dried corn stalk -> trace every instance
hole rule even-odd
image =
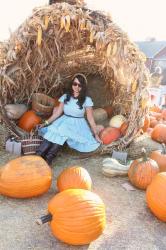
[[[128,145],[134,137],[147,110],[148,104],[147,100],[148,98],[146,88],[149,82],[149,73],[144,65],[145,57],[129,39],[127,35],[112,21],[110,17],[98,12],[78,7],[80,3],[76,5],[70,5],[77,3],[73,0],[70,0],[70,4],[63,2],[52,5],[35,8],[32,15],[19,27],[17,31],[13,33],[8,41],[4,43],[0,43],[0,91],[1,95],[0,100],[2,104],[29,102],[33,92],[39,92],[48,93],[53,97],[60,96],[63,92],[64,86],[72,77],[76,72],[82,72],[87,75],[99,73],[105,81],[107,90],[114,98],[112,102],[113,108],[117,113],[121,113],[127,116],[129,122],[129,126],[125,137],[113,144],[102,148],[103,153],[110,152],[114,148],[122,148]]]

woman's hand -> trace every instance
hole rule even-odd
[[[36,130],[40,129],[48,125],[44,124],[46,123],[42,123],[37,125],[36,126]]]
[[[97,133],[94,135],[96,140],[100,143],[103,144],[103,143],[98,134]]]
[[[40,124],[39,125],[39,129],[44,128],[42,127],[48,126],[44,123]]]

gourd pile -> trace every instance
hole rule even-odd
[[[92,183],[91,179],[87,170],[78,166],[74,166],[63,170],[57,179],[57,186],[60,192],[60,193],[56,195],[49,201],[48,208],[48,214],[40,218],[37,222],[39,224],[43,224],[50,221],[50,226],[54,236],[66,243],[74,245],[82,245],[87,244],[96,239],[100,236],[103,231],[105,227],[106,220],[105,215],[105,206],[103,202],[100,197],[96,194],[90,191]]]
[[[109,123],[109,127],[107,127],[102,130],[101,130],[99,135],[101,140],[102,140],[103,144],[107,145],[112,143],[113,142],[117,140],[122,136],[124,135],[124,129],[120,129],[125,126],[123,125],[126,124],[126,118],[124,116],[120,115],[116,115],[111,118]]]
[[[32,96],[31,105],[29,105],[29,111],[27,106],[24,104],[8,104],[4,106],[5,111],[6,110],[6,117],[14,121],[15,121],[19,128],[26,132],[31,132],[36,126],[37,125],[41,123],[43,118],[46,118],[52,114],[54,108],[58,106],[59,105],[58,98],[54,99],[44,94],[37,93]]]
[[[62,241],[74,245],[82,245],[87,244],[99,237],[102,233],[105,227],[106,220],[105,215],[105,205],[99,196],[91,191],[92,181],[90,176],[86,169],[78,166],[74,166],[63,170],[57,179],[57,186],[60,193],[54,196],[50,201],[48,205],[48,215],[41,218],[40,222],[43,223],[51,221],[50,225],[54,236],[55,236]],[[0,176],[0,194],[14,198],[29,198],[41,195],[48,191],[51,185],[52,177],[51,170],[45,161],[40,156],[23,156],[10,161],[1,169]]]
[[[164,143],[166,142],[166,138],[164,137],[165,133],[166,119],[166,109],[162,109],[158,106],[154,105],[149,109],[149,113],[146,117],[145,121],[144,132],[146,132],[150,134],[152,138],[153,139],[161,143],[164,142]]]
[[[68,244],[75,245],[82,245],[87,244],[96,239],[101,235],[105,227],[106,222],[105,207],[104,203],[98,195],[91,191],[92,185],[92,181],[90,176],[86,169],[78,166],[74,166],[66,169],[61,172],[57,179],[57,187],[59,191],[48,203],[48,214],[43,216],[37,220],[37,224],[43,224],[49,221],[53,235],[60,240]],[[48,191],[50,187],[52,178],[50,169],[46,162],[41,157],[35,156],[23,156],[9,162],[2,169],[0,175],[0,193],[7,196],[17,198],[28,198],[38,196]],[[136,160],[129,166],[121,168],[115,160],[110,161],[109,158],[105,159],[106,168],[112,165],[112,168],[116,171],[123,172],[122,176],[128,174],[129,179],[134,186],[146,190],[146,195],[147,205],[157,218],[165,222],[166,222],[166,197],[165,193],[166,183],[166,172],[158,173],[159,171],[158,164],[153,160],[147,157],[144,149],[143,152],[143,158]]]
[[[166,222],[166,160],[165,155],[160,152],[156,151],[152,152],[148,158],[145,149],[142,149],[142,158],[135,160],[129,165],[122,165],[116,160],[112,158],[105,158],[103,161],[103,166],[102,171],[104,175],[109,177],[118,176],[128,176],[129,180],[134,187],[144,190],[146,190],[146,198],[147,204],[153,214],[161,220]]]

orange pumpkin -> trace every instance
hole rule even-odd
[[[166,119],[166,109],[162,110],[162,117],[165,121]]]
[[[31,110],[30,110],[26,112],[25,112],[21,118],[20,119],[18,125],[19,127],[28,132],[29,132],[37,125],[41,123],[41,119],[40,117],[36,115],[35,111]]]
[[[92,183],[91,178],[87,170],[86,169],[79,166],[74,166],[69,168],[68,168],[62,171],[60,175],[58,176],[57,181],[57,185],[58,189],[60,192],[64,190],[74,188],[91,190]]]
[[[157,124],[154,128],[151,134],[151,138],[154,140],[163,143],[161,142],[166,143],[166,125],[162,124]]]
[[[134,160],[129,169],[128,174],[129,179],[131,183],[135,186],[140,189],[146,189],[147,187],[151,182],[154,176],[159,172],[159,168],[157,163],[153,160],[149,158],[148,159],[144,150],[143,153],[143,157],[140,159]]]
[[[23,156],[10,161],[1,169],[0,178],[0,194],[16,198],[28,198],[41,195],[42,194],[48,191],[49,187],[50,188],[52,176],[51,174],[51,170],[48,165],[41,157],[37,156]]]
[[[157,121],[158,119],[158,121],[162,119],[162,114],[157,112],[151,112],[152,117],[156,118]]]
[[[158,121],[154,118],[155,119],[151,120],[150,125],[151,128],[154,128],[158,123]]]
[[[166,172],[164,172],[156,175],[149,186],[148,187],[146,193],[146,198],[147,204],[150,209],[155,216],[159,219],[164,222],[166,222]]]
[[[106,220],[105,215],[105,206],[103,202],[98,195],[87,190],[79,189],[68,189],[59,193],[53,197],[50,201],[48,205],[48,210],[49,214],[45,216],[41,217],[41,219],[37,221],[40,225],[49,221],[50,221],[50,225],[54,236],[60,240],[66,243],[73,245],[83,245],[88,244],[92,241],[98,238],[102,233],[105,227]]]
[[[162,152],[158,151],[154,151],[150,153],[149,157],[157,162],[158,166],[159,166],[160,172],[166,172],[166,154],[165,145],[163,145],[164,149],[164,151]]]
[[[150,111],[155,112],[161,113],[161,110],[159,106],[155,105],[151,107],[150,106]]]
[[[148,116],[150,117],[150,125],[151,127],[151,122],[155,120],[156,120],[156,118],[152,116]]]
[[[102,140],[103,144],[109,144],[116,140],[120,138],[121,134],[119,129],[117,128],[108,127],[104,129],[104,131],[103,129],[99,135],[100,139]]]
[[[146,115],[144,121],[144,126],[142,128],[143,132],[146,132],[150,125],[150,119],[149,115]]]
[[[124,136],[126,133],[127,129],[129,125],[129,123],[127,122],[125,122],[121,125],[120,130],[121,134]]]

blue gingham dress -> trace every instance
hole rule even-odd
[[[86,97],[85,101],[83,105],[83,109],[80,109],[77,103],[78,99],[71,97],[69,102],[65,103],[64,102],[66,95],[65,93],[64,95],[59,98],[59,102],[63,102],[64,104],[64,114],[60,117],[55,120],[52,124],[46,127],[40,129],[40,131],[44,138],[52,142],[61,145],[63,145],[66,141],[69,146],[69,147],[74,149],[80,152],[90,152],[96,150],[100,145],[100,143],[96,141],[85,118],[84,119],[85,109],[87,107],[92,107],[93,103],[90,97]]]

